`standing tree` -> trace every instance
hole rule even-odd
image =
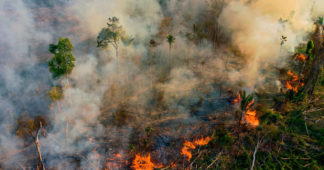
[[[239,122],[240,125],[242,121],[245,120],[244,118],[247,111],[254,103],[253,102],[253,98],[254,98],[253,94],[248,95],[247,96],[245,91],[244,91],[242,91],[240,97],[241,95],[242,100],[241,101],[241,116]]]
[[[171,51],[172,45],[175,41],[175,37],[173,35],[169,34],[167,37],[167,41],[169,44],[169,65],[170,65]]]
[[[118,54],[119,43],[120,41],[123,37],[125,33],[125,32],[122,27],[122,26],[119,25],[119,20],[117,17],[113,17],[108,19],[107,27],[105,27],[102,29],[97,37],[97,47],[100,47],[105,48],[110,44],[115,48],[117,63],[117,69],[119,65]]]
[[[43,159],[41,152],[39,141],[39,132],[41,131],[43,132],[43,136],[46,136],[46,132],[44,128],[44,126],[47,126],[47,122],[46,121],[43,117],[39,116],[38,115],[35,119],[29,118],[25,115],[23,115],[17,120],[17,124],[18,126],[16,131],[16,135],[27,140],[31,138],[33,141],[37,149],[38,154],[42,170],[45,170],[45,167]]]
[[[50,72],[52,73],[54,78],[58,78],[62,76],[65,76],[67,82],[66,87],[69,87],[69,82],[67,76],[67,75],[71,73],[75,65],[74,63],[75,59],[72,53],[73,46],[68,38],[60,38],[57,45],[55,44],[50,44],[49,47],[49,51],[54,55],[51,60],[48,64]],[[66,121],[66,140],[68,137],[68,121]],[[53,92],[57,92],[56,89],[51,89],[54,90]],[[56,98],[60,96],[50,96]]]
[[[169,34],[167,37],[167,41],[169,44],[169,55],[171,52],[172,45],[175,41],[175,37],[173,35]]]

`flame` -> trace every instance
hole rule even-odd
[[[247,105],[247,110],[245,115],[245,119],[247,123],[253,126],[257,126],[259,125],[259,121],[256,115],[256,110],[254,110],[252,111],[250,107],[251,107],[252,104],[254,104],[254,100]]]
[[[233,103],[239,103],[241,99],[240,92],[237,97],[233,100]]]
[[[290,89],[291,90],[292,90],[297,93],[298,91],[298,87],[295,86],[294,88],[291,84],[291,82],[287,81],[286,84],[286,88]]]
[[[297,75],[293,74],[289,69],[287,73],[291,78],[290,79],[292,80],[287,80],[285,86],[286,88],[295,92],[298,93],[298,89],[299,87],[303,87],[304,85],[304,83],[300,82],[300,79]]]
[[[293,77],[293,80],[291,81],[298,81],[298,79],[299,79],[297,75],[294,75],[289,69],[287,73],[287,74],[292,77]]]
[[[149,153],[148,156],[142,156],[138,154],[136,154],[134,159],[133,162],[132,168],[135,170],[153,170],[155,168],[161,168],[162,166],[154,164],[151,160],[151,156]]]
[[[187,160],[190,161],[192,157],[192,153],[191,153],[190,149],[194,149],[197,147],[195,146],[200,146],[207,145],[211,139],[210,137],[208,137],[204,138],[198,139],[192,142],[188,141],[185,141],[184,145],[181,151],[181,154],[187,157]]]
[[[304,62],[306,61],[306,56],[305,55],[301,53],[297,53],[294,58],[296,60],[298,60]]]
[[[125,166],[127,163],[128,162],[124,160],[124,156],[122,154],[118,153],[117,154],[113,154],[113,155],[110,159],[109,157],[106,164],[106,168],[104,169],[109,170],[115,169],[114,170],[122,169],[124,164]]]
[[[185,141],[184,145],[181,151],[181,155],[182,154],[186,156],[188,161],[190,161],[192,157],[192,155],[191,151],[188,150],[191,149],[195,149],[196,147],[193,143],[189,141]]]

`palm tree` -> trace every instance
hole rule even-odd
[[[244,91],[242,91],[240,97],[241,95],[242,100],[241,101],[241,116],[239,122],[241,125],[241,122],[243,119],[247,110],[254,104],[253,101],[254,97],[253,94],[248,95],[247,96],[245,91]]]
[[[169,44],[169,66],[170,64],[171,51],[172,45],[175,41],[175,37],[173,35],[169,34],[167,37],[167,41]]]

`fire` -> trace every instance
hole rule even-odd
[[[192,153],[191,153],[190,149],[194,149],[197,147],[195,146],[200,146],[207,145],[211,139],[210,137],[208,137],[204,138],[198,139],[192,142],[188,141],[185,141],[184,145],[181,151],[181,154],[187,157],[187,160],[190,161],[192,157]]]
[[[286,88],[290,89],[291,90],[292,90],[297,93],[298,91],[298,87],[297,86],[293,87],[291,84],[291,82],[287,81],[286,84]]]
[[[253,101],[249,103],[247,107],[247,110],[245,115],[245,119],[247,123],[253,126],[257,126],[259,125],[259,121],[257,117],[256,116],[256,110],[254,110],[252,111],[250,107],[251,107],[251,105],[255,102]]]
[[[297,75],[294,75],[289,69],[287,73],[287,74],[292,77],[293,77],[293,80],[291,81],[298,81],[298,79],[299,79]]]
[[[240,92],[237,97],[233,100],[233,103],[239,103],[241,99]]]
[[[304,62],[306,61],[306,56],[304,54],[300,53],[299,53],[295,55],[294,59],[297,60]]]
[[[297,75],[293,74],[289,69],[287,73],[291,78],[290,78],[291,80],[286,81],[285,87],[290,90],[294,91],[294,92],[298,93],[298,88],[304,86],[304,83],[300,82],[300,78]]]
[[[182,154],[186,156],[188,161],[190,161],[192,157],[192,155],[191,151],[188,150],[191,149],[195,149],[196,147],[193,143],[189,141],[185,141],[184,145],[181,151],[181,155]]]
[[[134,159],[133,162],[132,168],[135,170],[153,170],[155,168],[161,168],[162,166],[154,164],[151,160],[151,156],[149,153],[148,156],[142,156],[138,154],[136,154]]]
[[[123,156],[119,153],[115,154],[113,154],[113,155],[110,159],[109,157],[106,164],[106,168],[105,169],[107,170],[114,169],[118,170],[116,169],[122,169],[122,166],[125,164],[127,164],[127,161],[124,161],[124,160]]]

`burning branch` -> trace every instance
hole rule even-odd
[[[192,157],[192,153],[191,153],[190,149],[194,149],[197,147],[195,146],[200,146],[207,145],[211,139],[210,137],[208,137],[204,138],[198,139],[193,142],[187,141],[185,141],[184,145],[181,151],[181,154],[187,157],[187,161],[190,161]]]

